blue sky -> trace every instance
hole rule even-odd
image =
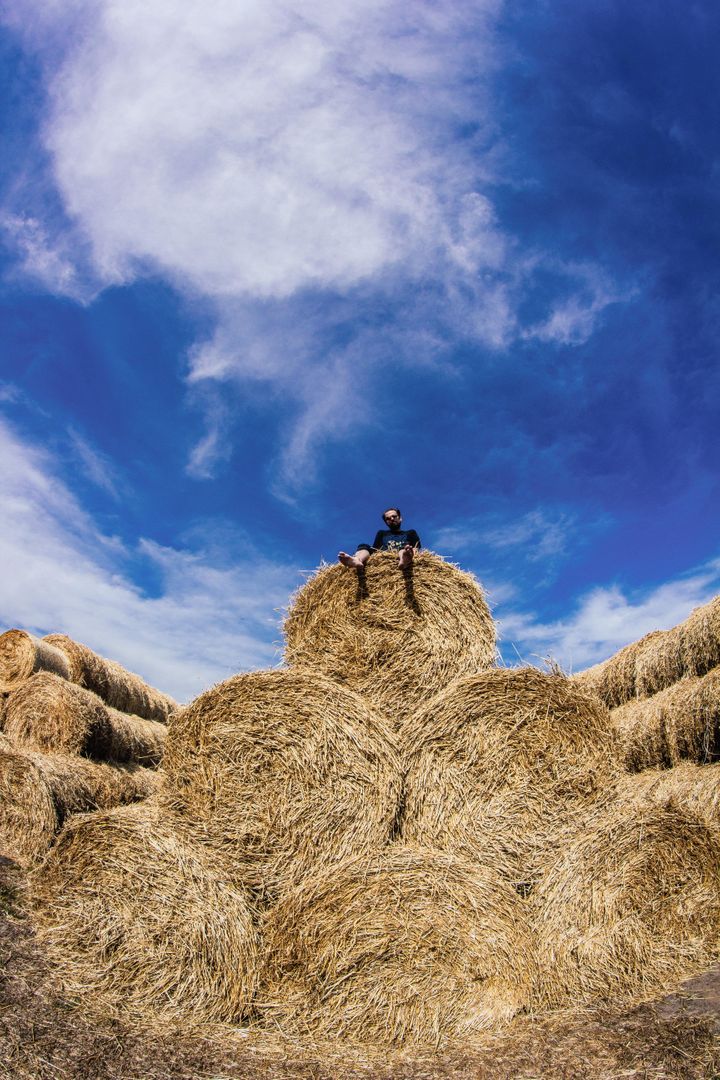
[[[3,8],[0,192],[1,621],[40,632],[66,631],[185,700],[232,672],[278,663],[279,614],[308,571],[375,533],[383,507],[398,504],[427,545],[479,575],[493,603],[506,662],[551,657],[577,671],[651,629],[673,625],[720,590],[717,453],[720,312],[718,7],[710,2],[434,2],[225,0],[219,3],[117,0],[12,1]]]

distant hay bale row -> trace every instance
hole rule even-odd
[[[35,753],[19,750],[4,735],[0,737],[0,851],[24,864],[30,864],[43,856],[65,820],[73,814],[143,799],[155,790],[157,773],[135,765],[111,766],[68,755]]]
[[[164,722],[179,708],[173,699],[150,686],[142,679],[113,661],[104,659],[85,646],[62,634],[52,634],[43,639],[36,638],[24,631],[13,629],[0,636],[0,690],[7,692],[18,689],[31,675],[39,671],[49,671],[94,692],[110,706],[120,711],[147,719]]]
[[[289,1033],[379,1043],[438,1042],[447,1037],[465,1037],[511,1018],[528,1001],[535,972],[535,950],[522,900],[512,888],[492,872],[446,853],[396,846],[377,855],[357,857],[301,883],[269,912],[263,928],[264,954],[258,1010],[265,1024]]]
[[[94,693],[49,672],[42,671],[33,675],[8,697],[5,714],[5,732],[18,746],[37,751],[56,751],[118,762],[134,761],[147,767],[156,767],[161,760],[167,729],[164,724],[124,714],[108,706]]]
[[[684,760],[706,763],[717,759],[720,755],[720,667],[702,676],[687,676],[651,697],[627,703],[611,711],[611,719],[620,741],[626,769],[634,771],[655,767],[669,768]]]
[[[66,679],[71,679],[70,664],[64,652],[47,642],[21,630],[11,629],[0,635],[0,690],[7,694],[20,687],[33,673],[40,671],[52,672]]]
[[[529,884],[537,875],[549,849],[574,827],[578,814],[613,791],[619,764],[607,710],[594,696],[587,694],[564,677],[527,669],[499,669],[457,680],[409,720],[399,737],[408,761],[402,834],[407,841],[459,853],[482,865],[501,867],[519,883]]]
[[[403,774],[394,736],[357,694],[315,673],[275,670],[237,676],[207,692],[176,716],[168,733],[163,763],[164,782],[159,796],[208,842],[220,849],[233,874],[271,898],[279,889],[305,876],[320,862],[332,864],[346,857],[385,846],[394,832]]]
[[[720,763],[705,765],[682,763],[668,769],[651,769],[624,777],[619,786],[619,798],[631,804],[646,806],[651,803],[664,804],[670,803],[678,808],[689,812],[716,825],[720,824]]]
[[[31,880],[36,925],[49,957],[58,963],[65,987],[96,1009],[125,1017],[237,1022],[246,1015],[255,992],[258,971],[257,938],[245,893],[228,885],[216,869],[211,855],[188,839],[149,802],[73,820],[63,832],[49,856]]]
[[[705,674],[720,663],[720,597],[716,597],[708,604],[694,610],[686,621],[667,631],[655,631],[621,650],[607,661],[577,674],[573,679],[594,692],[612,709],[636,698],[649,697],[670,686],[685,676],[696,676]]]
[[[618,1002],[650,997],[705,969],[719,957],[720,925],[720,841],[717,829],[672,806],[629,806],[618,802],[615,808],[600,816],[591,828],[583,828],[548,868],[531,898],[539,952],[538,1006],[559,1006],[603,1000]]]
[[[336,565],[321,568],[296,596],[285,623],[285,660],[292,668],[317,670],[363,696],[386,718],[399,724],[427,699],[460,675],[475,673],[493,665],[496,656],[494,624],[483,593],[476,579],[429,552],[423,552],[405,574],[398,569],[396,553],[374,553],[363,572]]]

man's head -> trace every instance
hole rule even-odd
[[[398,529],[402,521],[401,513],[398,507],[391,507],[384,511],[382,517],[388,528],[393,529]]]

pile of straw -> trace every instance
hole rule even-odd
[[[43,640],[62,652],[69,665],[71,680],[95,693],[109,705],[117,710],[151,720],[166,722],[179,706],[173,699],[150,686],[139,676],[127,671],[117,663],[99,656],[87,647],[62,634],[51,634]]]
[[[608,660],[572,677],[582,685],[596,693],[611,709],[639,697],[647,697],[667,688],[685,676],[703,675],[720,664],[720,597],[716,597],[708,604],[694,610],[686,621],[667,631],[656,631],[623,649]]]
[[[157,773],[138,766],[101,764],[70,755],[23,752],[16,747],[4,736],[0,748],[0,851],[26,865],[43,857],[63,822],[73,814],[144,799],[156,789]]]
[[[0,691],[7,693],[17,689],[36,671],[50,671],[66,679],[71,677],[69,662],[64,652],[47,642],[19,629],[12,629],[0,635]]]
[[[51,958],[58,962],[66,988],[97,1009],[140,1019],[157,1017],[236,1022],[247,1014],[257,980],[257,942],[247,898],[222,880],[203,848],[189,842],[150,802],[73,820],[66,828],[31,882],[36,926]]]
[[[510,887],[485,868],[475,867],[446,853],[397,846],[375,856],[353,859],[301,884],[269,912],[264,929],[265,957],[258,1008],[266,1023],[285,1032],[380,1043],[435,1043],[448,1038],[461,1038],[509,1019],[528,1001],[536,958],[523,901]]]
[[[626,768],[635,771],[658,766],[668,768],[684,760],[706,763],[720,758],[720,667],[702,676],[687,676],[650,698],[629,702],[612,711],[611,718],[620,740]]]
[[[357,695],[315,673],[273,670],[235,677],[205,693],[175,718],[168,734],[163,765],[165,778],[162,800],[183,815],[211,843],[223,847],[238,877],[271,895],[285,881],[298,879],[322,861],[331,863],[356,853],[376,849],[389,841],[394,828],[402,780],[399,756],[391,735]]]
[[[596,822],[594,828],[579,831],[573,843],[558,856],[531,897],[538,937],[541,975],[537,996],[541,1005],[560,1005],[605,999],[619,1001],[649,997],[708,967],[717,958],[720,935],[720,837],[716,829],[670,805],[643,808],[620,802]]]
[[[620,799],[634,805],[663,804],[670,803],[682,810],[686,810],[716,826],[720,823],[720,764],[702,765],[683,763],[669,769],[650,770],[624,777],[619,786],[618,794]]]
[[[548,847],[562,840],[575,825],[577,815],[613,791],[618,770],[608,711],[594,696],[587,694],[562,676],[526,669],[499,669],[458,680],[409,720],[399,736],[408,760],[402,837],[410,841],[460,853],[480,863],[489,861],[520,883],[530,883],[537,874]]]
[[[397,568],[397,555],[389,552],[372,555],[363,573],[338,565],[322,568],[295,597],[285,624],[285,660],[291,667],[316,669],[366,697],[372,706],[399,723],[427,698],[461,675],[477,672],[492,665],[495,659],[495,628],[480,586],[474,578],[426,551],[415,559],[412,569],[405,574]]]
[[[160,762],[167,731],[165,724],[124,714],[108,706],[94,693],[48,672],[38,672],[10,695],[6,706],[5,733],[19,746],[38,751],[57,751],[117,762],[133,762],[154,768]]]

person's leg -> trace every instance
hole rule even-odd
[[[342,551],[338,554],[339,561],[345,566],[351,568],[361,569],[365,566],[371,554],[370,550],[365,548],[359,548],[354,555],[350,555]]]
[[[400,569],[408,569],[412,564],[414,556],[414,549],[411,544],[406,544],[402,549],[399,556],[398,565]]]

